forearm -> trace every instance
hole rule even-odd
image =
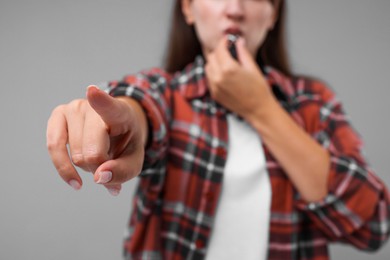
[[[327,193],[327,183],[330,164],[330,157],[328,152],[323,148],[302,129],[274,99],[268,104],[268,108],[263,114],[255,113],[250,121],[253,126],[260,135],[265,144],[284,170],[305,201],[312,202],[322,199]]]

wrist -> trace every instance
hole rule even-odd
[[[282,108],[276,99],[272,96],[264,101],[262,103],[259,107],[251,111],[253,112],[249,115],[248,121],[257,132],[261,135],[263,135],[270,131],[271,131],[272,121],[280,117],[277,115],[284,110]]]

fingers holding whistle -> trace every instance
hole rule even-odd
[[[206,70],[207,74],[218,82],[227,76],[231,76],[237,73],[241,70],[245,70],[251,73],[261,74],[260,70],[253,55],[249,51],[246,46],[245,38],[232,34],[228,34],[223,37],[219,42],[215,49],[207,55],[207,59]]]
[[[205,66],[206,76],[211,97],[220,104],[229,110],[249,121],[250,120],[251,112],[259,103],[262,98],[268,96],[269,89],[268,84],[265,79],[253,56],[246,47],[244,39],[240,37],[234,41],[229,40],[228,35],[221,40],[213,51],[207,55],[207,62]],[[231,51],[234,46],[237,56],[237,60],[234,59],[234,51],[231,55]]]
[[[228,49],[232,57],[236,60],[244,67],[248,69],[257,69],[257,64],[254,58],[247,48],[246,46],[245,39],[239,36],[230,34],[227,36],[228,40]]]
[[[240,61],[237,46],[238,43],[243,43],[244,39],[238,36],[232,34],[228,34],[223,37],[218,43],[216,47],[209,55],[210,56],[215,56],[219,63],[223,63],[229,65],[236,64],[234,65],[239,65]]]
[[[236,46],[238,39],[232,35],[230,36],[226,35],[220,40],[215,48],[212,52],[208,53],[207,58],[206,71],[209,71],[208,75],[217,79],[224,76],[235,72],[240,69],[240,62],[238,58],[237,48]]]
[[[213,52],[209,53],[207,57],[207,61],[213,60],[222,66],[220,68],[228,68],[228,70],[237,69],[237,65],[251,70],[257,70],[258,68],[257,64],[253,56],[246,47],[246,43],[244,38],[237,35],[227,34],[220,41],[216,47]]]

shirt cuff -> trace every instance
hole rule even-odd
[[[109,87],[107,92],[112,96],[126,96],[134,99],[140,104],[146,115],[149,129],[148,143],[145,149],[145,155],[143,167],[141,175],[154,174],[153,166],[157,163],[156,162],[162,159],[167,150],[168,145],[167,128],[167,123],[163,112],[156,103],[150,90],[141,88],[130,84],[119,84]]]
[[[308,202],[300,198],[296,201],[296,207],[305,212],[329,234],[336,237],[340,237],[346,234],[349,234],[363,226],[365,222],[373,216],[379,198],[381,184],[366,165],[362,165],[352,158],[345,156],[337,156],[333,155],[331,158],[331,163],[328,181],[328,194],[321,200],[314,202]]]

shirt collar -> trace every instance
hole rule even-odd
[[[194,62],[188,65],[181,71],[176,73],[173,78],[172,83],[175,87],[177,87],[179,91],[184,97],[188,99],[192,99],[199,98],[205,95],[208,91],[206,77],[205,78],[204,60],[202,56],[197,56]]]

